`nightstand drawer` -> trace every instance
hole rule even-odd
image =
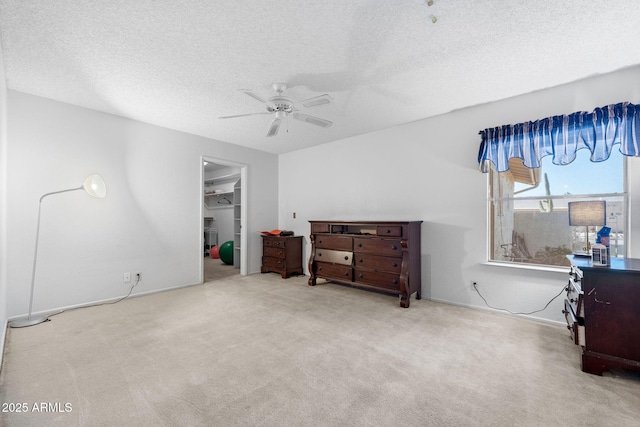
[[[268,257],[264,256],[266,257],[262,257],[262,264],[264,267],[268,267],[281,269],[285,267],[286,263],[285,259],[280,258]]]
[[[268,247],[282,247],[282,248],[286,247],[286,239],[278,238],[274,238],[264,237],[263,235],[263,246]]]
[[[571,332],[571,337],[575,344],[578,345],[585,346],[586,342],[584,320],[576,315],[571,304],[568,300],[565,300],[565,308],[563,311],[568,328]]]
[[[286,252],[287,251],[283,248],[271,247],[265,245],[264,247],[263,245],[263,256],[285,258]]]

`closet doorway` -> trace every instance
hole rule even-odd
[[[246,216],[247,208],[246,185],[246,165],[239,164],[218,159],[202,156],[201,161],[201,192],[202,196],[201,211],[201,264],[202,283],[238,274],[247,275],[246,239]]]

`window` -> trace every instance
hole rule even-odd
[[[624,157],[618,149],[613,149],[608,160],[600,162],[590,162],[590,150],[578,150],[576,158],[572,163],[565,165],[552,164],[553,156],[542,157],[540,168],[526,168],[520,158],[509,159],[509,171],[498,173],[492,167],[489,180],[490,238],[490,261],[558,266],[568,266],[567,254],[585,252],[587,239],[592,246],[596,241],[598,232],[605,225],[610,229],[610,257],[624,257],[626,250],[627,197],[625,191],[625,179]],[[606,224],[594,224],[587,226],[569,226],[568,202],[595,200],[606,202]]]

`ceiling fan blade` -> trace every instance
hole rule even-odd
[[[244,89],[239,90],[241,91],[262,103],[266,103],[266,101],[254,92],[250,90]]]
[[[297,102],[296,105],[301,105],[305,107],[312,107],[331,103],[334,100],[327,94],[323,94],[325,95],[322,95],[311,98],[301,101]]]
[[[297,113],[292,114],[293,118],[301,121],[319,126],[327,128],[331,126],[333,122],[320,118],[301,113],[295,112]]]
[[[273,114],[269,112],[259,112],[257,113],[252,113],[236,115],[219,117],[219,119],[225,119],[241,117],[257,115],[269,114]]]
[[[272,137],[276,135],[279,129],[280,125],[282,121],[282,118],[278,117],[276,117],[272,122],[266,136],[268,137]]]

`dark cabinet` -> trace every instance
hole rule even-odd
[[[302,261],[302,236],[262,236],[263,240],[263,252],[261,273],[272,272],[276,272],[281,274],[282,278],[287,278],[294,274],[303,274]]]
[[[590,258],[569,257],[572,265],[563,312],[573,341],[582,347],[582,371],[599,375],[612,368],[620,368],[640,370],[640,259],[628,259],[612,258],[610,267],[593,266]]]
[[[417,300],[421,298],[420,230],[422,221],[388,222],[363,221],[359,222],[331,221],[310,221],[312,250],[309,261],[309,270],[310,274],[309,285],[315,286],[318,278],[364,288],[368,288],[399,295],[401,307],[409,307],[411,295],[415,293]]]

